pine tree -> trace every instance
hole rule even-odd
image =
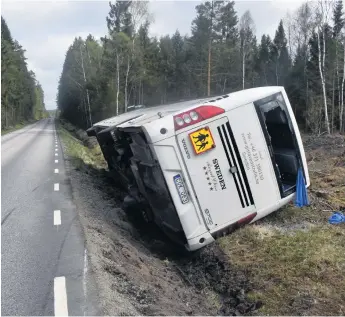
[[[10,126],[18,124],[18,123],[35,119],[38,120],[46,116],[46,112],[43,99],[43,92],[41,87],[37,81],[34,73],[28,70],[26,62],[25,51],[19,43],[12,38],[10,31],[3,17],[1,17],[1,93],[1,112],[2,118],[1,123],[1,127],[5,129]]]
[[[247,28],[239,21],[232,1],[206,1],[196,6],[196,15],[191,24],[191,36],[183,36],[177,31],[173,34],[157,38],[149,36],[150,18],[143,3],[131,1],[116,1],[110,8],[106,21],[108,26],[108,33],[99,43],[89,35],[86,40],[78,39],[68,50],[59,85],[58,103],[64,117],[82,127],[90,126],[90,113],[93,122],[124,112],[128,104],[143,104],[150,106],[187,99],[227,93],[245,88],[273,85],[283,85],[286,89],[298,122],[310,131],[320,133],[325,126],[325,104],[333,103],[330,109],[330,127],[340,127],[343,74],[343,46],[342,39],[343,17],[341,4],[337,2],[334,13],[332,29],[327,23],[320,24],[322,14],[316,15],[308,3],[303,4],[291,17],[289,28],[289,47],[283,22],[280,21],[273,40],[267,35],[262,35],[259,44],[254,34],[254,27]],[[6,95],[14,100],[18,99],[17,94],[8,94],[5,87],[2,97]],[[10,48],[2,43],[2,53]],[[320,80],[320,61],[324,83]],[[14,53],[15,49],[11,54],[4,54],[3,61]]]
[[[271,54],[272,61],[274,62],[274,69],[276,82],[274,83],[277,85],[284,85],[286,76],[288,73],[290,66],[290,60],[287,45],[287,41],[283,24],[283,21],[281,20],[275,35],[273,42]]]

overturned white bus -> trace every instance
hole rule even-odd
[[[307,188],[310,183],[304,150],[298,127],[287,96],[283,87],[261,87],[240,91],[213,98],[195,100],[136,110],[99,122],[88,130],[88,135],[97,137],[110,171],[128,192],[125,202],[127,207],[137,203],[141,208],[145,221],[153,221],[173,240],[183,245],[190,251],[199,249],[242,225],[253,222],[278,209],[293,199],[298,169],[302,168]]]

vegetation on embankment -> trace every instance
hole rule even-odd
[[[246,270],[253,285],[250,297],[264,302],[258,313],[272,315],[345,315],[345,279],[344,275],[345,265],[345,224],[335,225],[329,225],[328,219],[334,211],[345,210],[345,140],[343,135],[325,137],[304,137],[307,154],[311,185],[309,191],[310,207],[297,208],[292,204],[287,206],[256,223],[245,227],[219,241],[220,247],[228,254],[229,260],[234,266]]]
[[[217,309],[217,314],[233,314],[236,310],[242,314],[293,315],[345,315],[345,279],[343,273],[345,269],[345,225],[330,225],[327,220],[334,211],[345,210],[345,141],[342,135],[317,137],[311,136],[303,136],[311,180],[309,191],[310,207],[297,208],[291,204],[255,223],[247,226],[205,248],[195,259],[178,259],[171,254],[166,256],[165,262],[168,267],[176,267],[187,284],[205,291],[205,300]],[[77,169],[82,170],[88,165],[97,170],[105,167],[105,162],[98,147],[91,151],[64,129],[58,129],[67,147],[67,151],[75,160]],[[234,290],[239,289],[246,292],[241,298]],[[112,195],[109,186],[101,186],[105,192]],[[259,310],[253,311],[250,305],[254,305]],[[232,291],[236,293],[235,299],[230,295]]]
[[[6,129],[1,129],[1,135],[6,135],[4,134],[10,133],[14,131],[18,130],[25,127],[27,125],[31,123],[18,123],[14,126],[9,127]]]
[[[58,121],[56,125],[58,133],[62,139],[65,149],[66,153],[74,166],[77,168],[81,168],[86,165],[89,165],[97,169],[106,168],[107,165],[97,141],[91,142],[84,131],[76,129],[74,126],[66,122]]]

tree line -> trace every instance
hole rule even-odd
[[[149,29],[153,19],[148,9],[148,3],[140,1],[117,1],[109,4],[109,13],[106,19],[108,34],[98,41],[90,34],[86,39],[76,38],[67,51],[58,87],[57,102],[61,116],[80,127],[85,128],[102,119],[125,112],[129,105],[140,104],[151,106],[188,99],[227,93],[258,86],[281,85],[285,87],[298,122],[305,129],[315,133],[344,131],[345,122],[344,103],[345,45],[344,14],[342,1],[319,0],[318,2],[305,2],[294,12],[282,18],[273,38],[265,34],[258,40],[255,35],[255,24],[248,9],[240,18],[235,10],[233,1],[207,1],[196,6],[196,15],[191,23],[191,36],[183,36],[177,31],[172,35],[166,35],[159,38],[150,36]]]
[[[42,87],[35,77],[35,73],[28,70],[25,55],[25,51],[19,43],[12,38],[10,31],[3,17],[1,15],[1,129],[5,129],[14,125],[31,120],[38,120],[49,116],[45,109],[44,99],[44,95]]]

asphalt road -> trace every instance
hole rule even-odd
[[[101,315],[99,308],[96,287],[88,265],[88,258],[83,235],[75,207],[72,200],[71,188],[65,170],[63,156],[60,141],[56,134],[54,119],[45,119],[31,125],[1,137],[1,196],[2,200],[1,223],[1,315]]]

